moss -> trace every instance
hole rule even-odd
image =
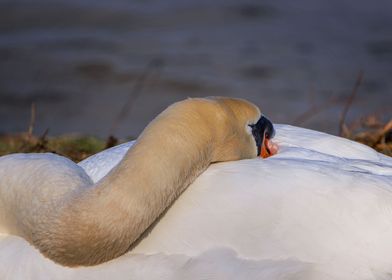
[[[106,146],[104,141],[93,137],[85,136],[76,137],[68,136],[64,136],[62,137],[58,137],[50,139],[47,146],[49,150],[57,151],[56,153],[64,155],[71,158],[76,161],[79,161],[89,156],[105,149]]]

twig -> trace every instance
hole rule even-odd
[[[28,129],[28,137],[30,138],[32,137],[35,124],[36,116],[36,109],[35,104],[33,101],[31,105],[31,110],[30,121]]]
[[[119,123],[124,119],[132,107],[135,101],[141,93],[147,79],[151,74],[153,70],[158,69],[164,65],[163,59],[152,59],[147,65],[143,73],[139,76],[134,85],[132,90],[131,90],[127,100],[123,106],[120,112],[114,120],[110,129],[109,138],[113,137],[114,133],[115,133]]]
[[[48,136],[49,131],[48,127],[44,132],[38,139],[37,143],[33,146],[33,151],[38,152],[46,151],[47,150],[48,140],[47,136]]]
[[[117,138],[111,135],[107,138],[105,145],[105,149],[106,149],[116,146],[119,142]]]
[[[353,102],[355,98],[358,91],[358,89],[361,84],[363,80],[363,72],[361,69],[358,74],[357,79],[352,90],[351,94],[347,100],[347,101],[344,107],[343,108],[340,118],[339,125],[339,136],[343,136],[343,133],[345,125],[345,119],[349,109]]]

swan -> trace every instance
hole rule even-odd
[[[94,185],[90,178],[74,165],[68,164],[64,158],[59,158],[53,155],[14,155],[2,157],[0,165],[2,173],[0,208],[3,212],[1,224],[8,232],[23,237],[41,251],[44,255],[61,264],[70,266],[99,264],[124,254],[141,235],[191,182],[213,162],[251,158],[261,154],[263,145],[274,133],[272,123],[264,117],[256,106],[243,100],[223,98],[211,98],[209,99],[190,99],[176,103],[163,112],[146,128],[133,147],[110,174]]]
[[[212,164],[202,173],[132,248],[127,254],[97,266],[71,268],[59,265],[47,258],[23,239],[13,235],[18,225],[9,221],[18,218],[10,211],[1,211],[2,231],[0,242],[0,275],[5,279],[105,279],[111,277],[118,279],[388,279],[392,274],[392,223],[390,218],[392,210],[392,160],[358,143],[319,132],[283,125],[275,125],[276,132],[275,141],[279,147],[279,153],[265,160],[254,158],[258,154],[257,144],[247,124],[257,123],[261,115],[257,109],[254,117],[242,123],[243,134],[251,140],[253,151],[249,159]],[[49,177],[55,186],[64,190],[55,194],[60,199],[67,196],[69,185],[61,187],[63,176],[72,177],[75,185],[90,182],[85,191],[93,190],[115,173],[143,138],[144,132],[136,143],[127,143],[90,157],[77,166],[66,159],[53,155],[48,155],[50,164],[41,170],[36,182],[20,173],[14,180],[42,184],[43,178]],[[39,168],[41,157],[36,155],[13,155],[0,158],[0,197],[3,208],[5,195],[13,194],[6,199],[33,205],[48,202],[52,189],[37,188],[29,193],[25,185],[13,192],[3,184],[4,180],[11,180],[13,168],[20,168],[21,161],[31,162],[31,168]],[[158,161],[165,152],[163,145],[158,145],[158,152],[152,151],[151,162]],[[225,103],[224,100],[195,100],[205,105],[217,104]],[[108,218],[117,219],[116,214],[109,209],[104,209]],[[34,216],[31,209],[25,209],[24,216]],[[76,190],[69,199],[74,199],[73,195],[81,195],[80,191]]]

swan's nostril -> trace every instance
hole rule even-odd
[[[265,138],[268,139],[270,139],[270,135],[267,131],[265,134]]]

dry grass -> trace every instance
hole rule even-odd
[[[362,70],[359,72],[351,93],[348,98],[343,108],[339,122],[339,135],[346,138],[362,143],[369,146],[386,155],[392,156],[391,150],[392,146],[391,140],[392,128],[392,119],[385,123],[384,123],[374,114],[361,118],[353,123],[349,126],[346,125],[345,121],[347,114],[357,95],[358,90],[364,79],[364,74]]]
[[[45,152],[50,152],[65,156],[76,162],[79,162],[87,157],[119,143],[117,139],[113,137],[109,137],[106,141],[94,137],[75,135],[67,135],[55,137],[47,137],[46,134],[38,137],[29,133],[14,134],[0,135],[0,156],[5,154],[16,153]],[[382,123],[376,116],[368,116],[348,126],[343,124],[342,132],[342,136],[349,139],[365,144],[386,155],[392,156],[392,119],[386,123]]]
[[[92,137],[85,136],[69,135],[54,137],[48,137],[44,135],[40,137],[35,136],[28,133],[21,133],[19,134],[9,134],[0,136],[0,156],[3,155],[13,153],[50,152],[65,156],[76,162],[78,162],[91,155],[104,150],[107,146],[105,141]]]
[[[385,123],[381,121],[374,115],[370,115],[359,120],[353,123],[350,127],[343,125],[342,134],[343,137],[362,143],[371,147],[380,152],[389,156],[392,156],[392,119]]]

